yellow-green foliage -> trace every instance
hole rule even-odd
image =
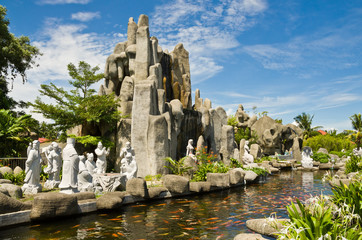
[[[303,141],[303,146],[307,146],[311,147],[313,151],[318,151],[319,148],[324,148],[328,150],[328,152],[333,151],[341,151],[342,149],[349,150],[353,149],[356,146],[350,140],[337,137],[329,135],[318,135],[320,136],[315,136]]]

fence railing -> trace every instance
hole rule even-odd
[[[18,166],[25,170],[25,163],[27,159],[28,158],[22,157],[24,158],[18,157],[9,157],[7,158],[0,158],[0,165],[4,166],[8,166],[14,170],[16,166]]]

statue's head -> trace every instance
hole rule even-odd
[[[54,149],[52,145],[49,145],[48,148],[49,152],[53,150]]]
[[[103,145],[100,141],[97,146],[98,146],[99,150],[100,149],[104,146]]]
[[[130,142],[126,142],[125,147],[126,145],[126,149],[130,149],[131,147],[131,146]]]
[[[83,162],[85,162],[85,156],[83,155],[79,155],[79,160]]]
[[[189,145],[193,145],[193,139],[189,139],[188,142]]]
[[[33,149],[39,150],[40,142],[38,140],[34,140],[33,143]]]
[[[57,150],[59,147],[58,143],[54,142],[51,143],[53,144],[51,144],[54,150]]]
[[[75,145],[75,139],[73,138],[67,138],[67,144],[74,145]]]
[[[93,161],[94,159],[94,154],[92,153],[87,153],[87,160],[89,161]]]

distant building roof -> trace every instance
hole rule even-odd
[[[322,130],[318,130],[319,133],[323,135],[326,135],[328,133]]]

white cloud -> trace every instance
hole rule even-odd
[[[222,58],[232,54],[232,50],[240,45],[237,39],[238,35],[247,28],[255,24],[255,17],[267,9],[266,1],[262,0],[230,0],[208,1],[176,0],[177,1],[156,7],[154,13],[150,18],[150,27],[151,32],[155,32],[161,46],[165,49],[172,49],[177,43],[182,42],[186,48],[190,53],[191,77],[192,82],[197,84],[210,78],[220,72],[224,68],[219,63]]]
[[[85,22],[89,21],[96,18],[100,18],[101,17],[99,12],[78,12],[76,13],[75,13],[71,15],[71,19],[80,21]]]
[[[38,0],[37,4],[48,4],[52,5],[61,4],[87,4],[93,0]]]

